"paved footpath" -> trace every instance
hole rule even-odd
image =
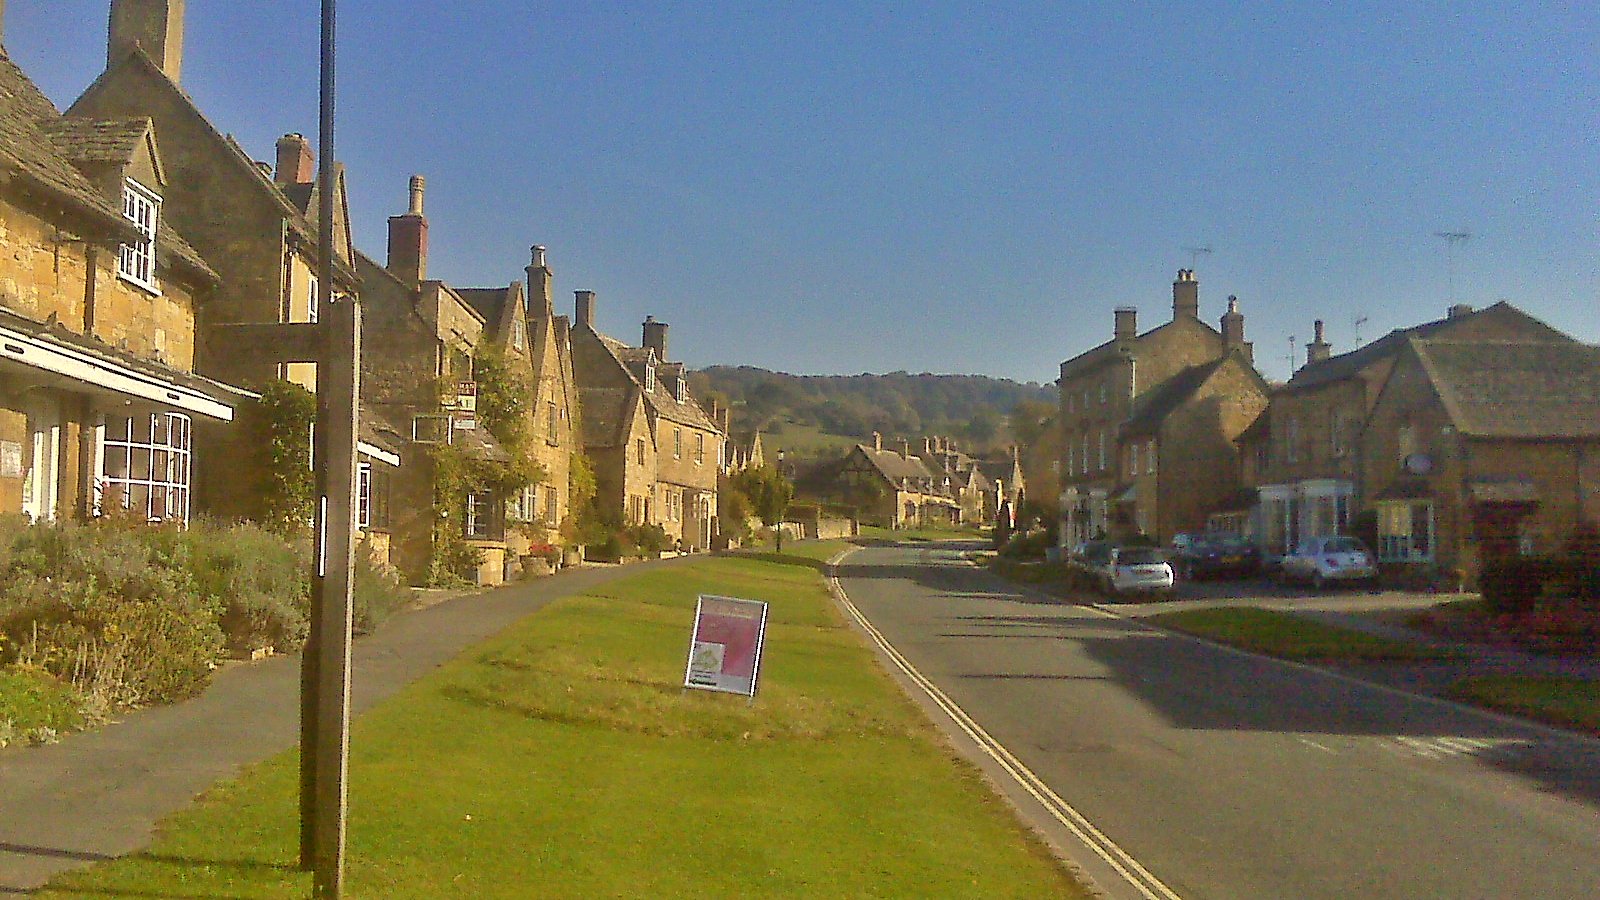
[[[198,794],[244,767],[296,745],[298,738],[299,655],[225,667],[202,696],[179,704],[140,710],[98,730],[68,736],[57,745],[0,749],[0,895],[27,893],[61,871],[134,852],[151,843],[156,822],[191,803]],[[399,613],[374,634],[356,640],[353,652],[352,712],[365,711],[460,653],[464,648],[488,638],[552,601],[652,567],[675,565],[683,560],[667,560],[623,567],[585,568],[486,592],[460,596],[424,609]]]

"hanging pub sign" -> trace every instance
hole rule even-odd
[[[452,408],[453,428],[460,430],[474,430],[476,426],[476,408],[477,386],[475,381],[462,381],[457,383],[455,402]]]
[[[697,602],[694,627],[684,683],[686,687],[740,694],[749,697],[755,695],[767,614],[767,603],[760,601],[705,595],[699,595]]]

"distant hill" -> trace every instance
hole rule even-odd
[[[745,366],[729,367],[716,366],[690,373],[691,389],[701,398],[716,398],[733,409],[733,429],[743,434],[758,428],[778,438],[777,446],[803,453],[820,452],[821,448],[863,441],[875,430],[889,439],[938,434],[957,438],[976,451],[1007,441],[1006,417],[1020,401],[1054,402],[1055,388],[978,375],[942,375],[899,372],[842,376],[798,376]]]

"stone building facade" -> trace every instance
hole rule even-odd
[[[199,454],[207,448],[195,435],[197,422],[229,422],[246,392],[194,374],[195,320],[218,286],[218,275],[182,236],[165,199],[181,190],[182,174],[167,166],[154,122],[141,116],[62,115],[26,75],[0,51],[0,339],[0,510],[42,520],[124,514],[142,521],[187,522]]]
[[[1060,402],[1057,421],[1064,452],[1059,472],[1061,521],[1059,539],[1065,547],[1101,535],[1126,534],[1139,528],[1137,507],[1133,519],[1114,519],[1113,501],[1127,502],[1123,457],[1133,454],[1146,461],[1157,446],[1150,434],[1123,434],[1124,425],[1138,413],[1142,397],[1193,367],[1208,365],[1233,354],[1249,366],[1252,347],[1244,340],[1244,319],[1232,297],[1217,330],[1199,319],[1198,283],[1192,270],[1180,270],[1173,285],[1172,320],[1143,334],[1138,333],[1136,308],[1122,307],[1115,310],[1112,339],[1062,363],[1058,383]],[[1153,534],[1164,540],[1163,527],[1200,527],[1171,515],[1156,515],[1146,496],[1145,526],[1157,529]],[[1236,455],[1215,446],[1215,471],[1237,471]]]
[[[1274,391],[1263,427],[1252,432],[1251,452],[1253,484],[1260,500],[1252,528],[1266,558],[1279,557],[1308,537],[1348,533],[1357,511],[1371,499],[1358,496],[1361,473],[1360,446],[1374,402],[1409,339],[1431,339],[1571,343],[1571,339],[1503,301],[1480,311],[1464,305],[1452,306],[1445,318],[1395,332],[1347,353],[1332,356],[1319,321],[1314,326],[1315,339],[1307,345],[1307,361],[1286,384]]]
[[[659,525],[671,541],[687,550],[711,549],[717,535],[718,481],[726,462],[726,434],[691,394],[683,363],[667,361],[667,324],[648,317],[643,324],[641,346],[633,347],[600,333],[595,326],[595,293],[579,290],[571,333],[573,364],[585,417],[585,447],[595,467],[604,513],[622,523]]]

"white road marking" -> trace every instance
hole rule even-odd
[[[1317,742],[1304,737],[1298,737],[1299,742],[1305,745],[1327,753],[1336,755],[1338,751]]]
[[[1456,736],[1440,736],[1425,738],[1395,735],[1390,737],[1384,744],[1388,749],[1402,749],[1406,752],[1429,759],[1466,756],[1492,752],[1502,756],[1515,755],[1533,743],[1532,741],[1515,739],[1491,739]]]
[[[1147,900],[1180,900],[1179,896],[1095,827],[1089,820],[1071,806],[985,730],[952,700],[902,656],[849,599],[836,575],[829,573],[830,588],[843,608],[899,670],[925,693],[980,749],[1003,769],[1057,821],[1109,865]],[[855,550],[844,551],[827,562],[831,569]]]

